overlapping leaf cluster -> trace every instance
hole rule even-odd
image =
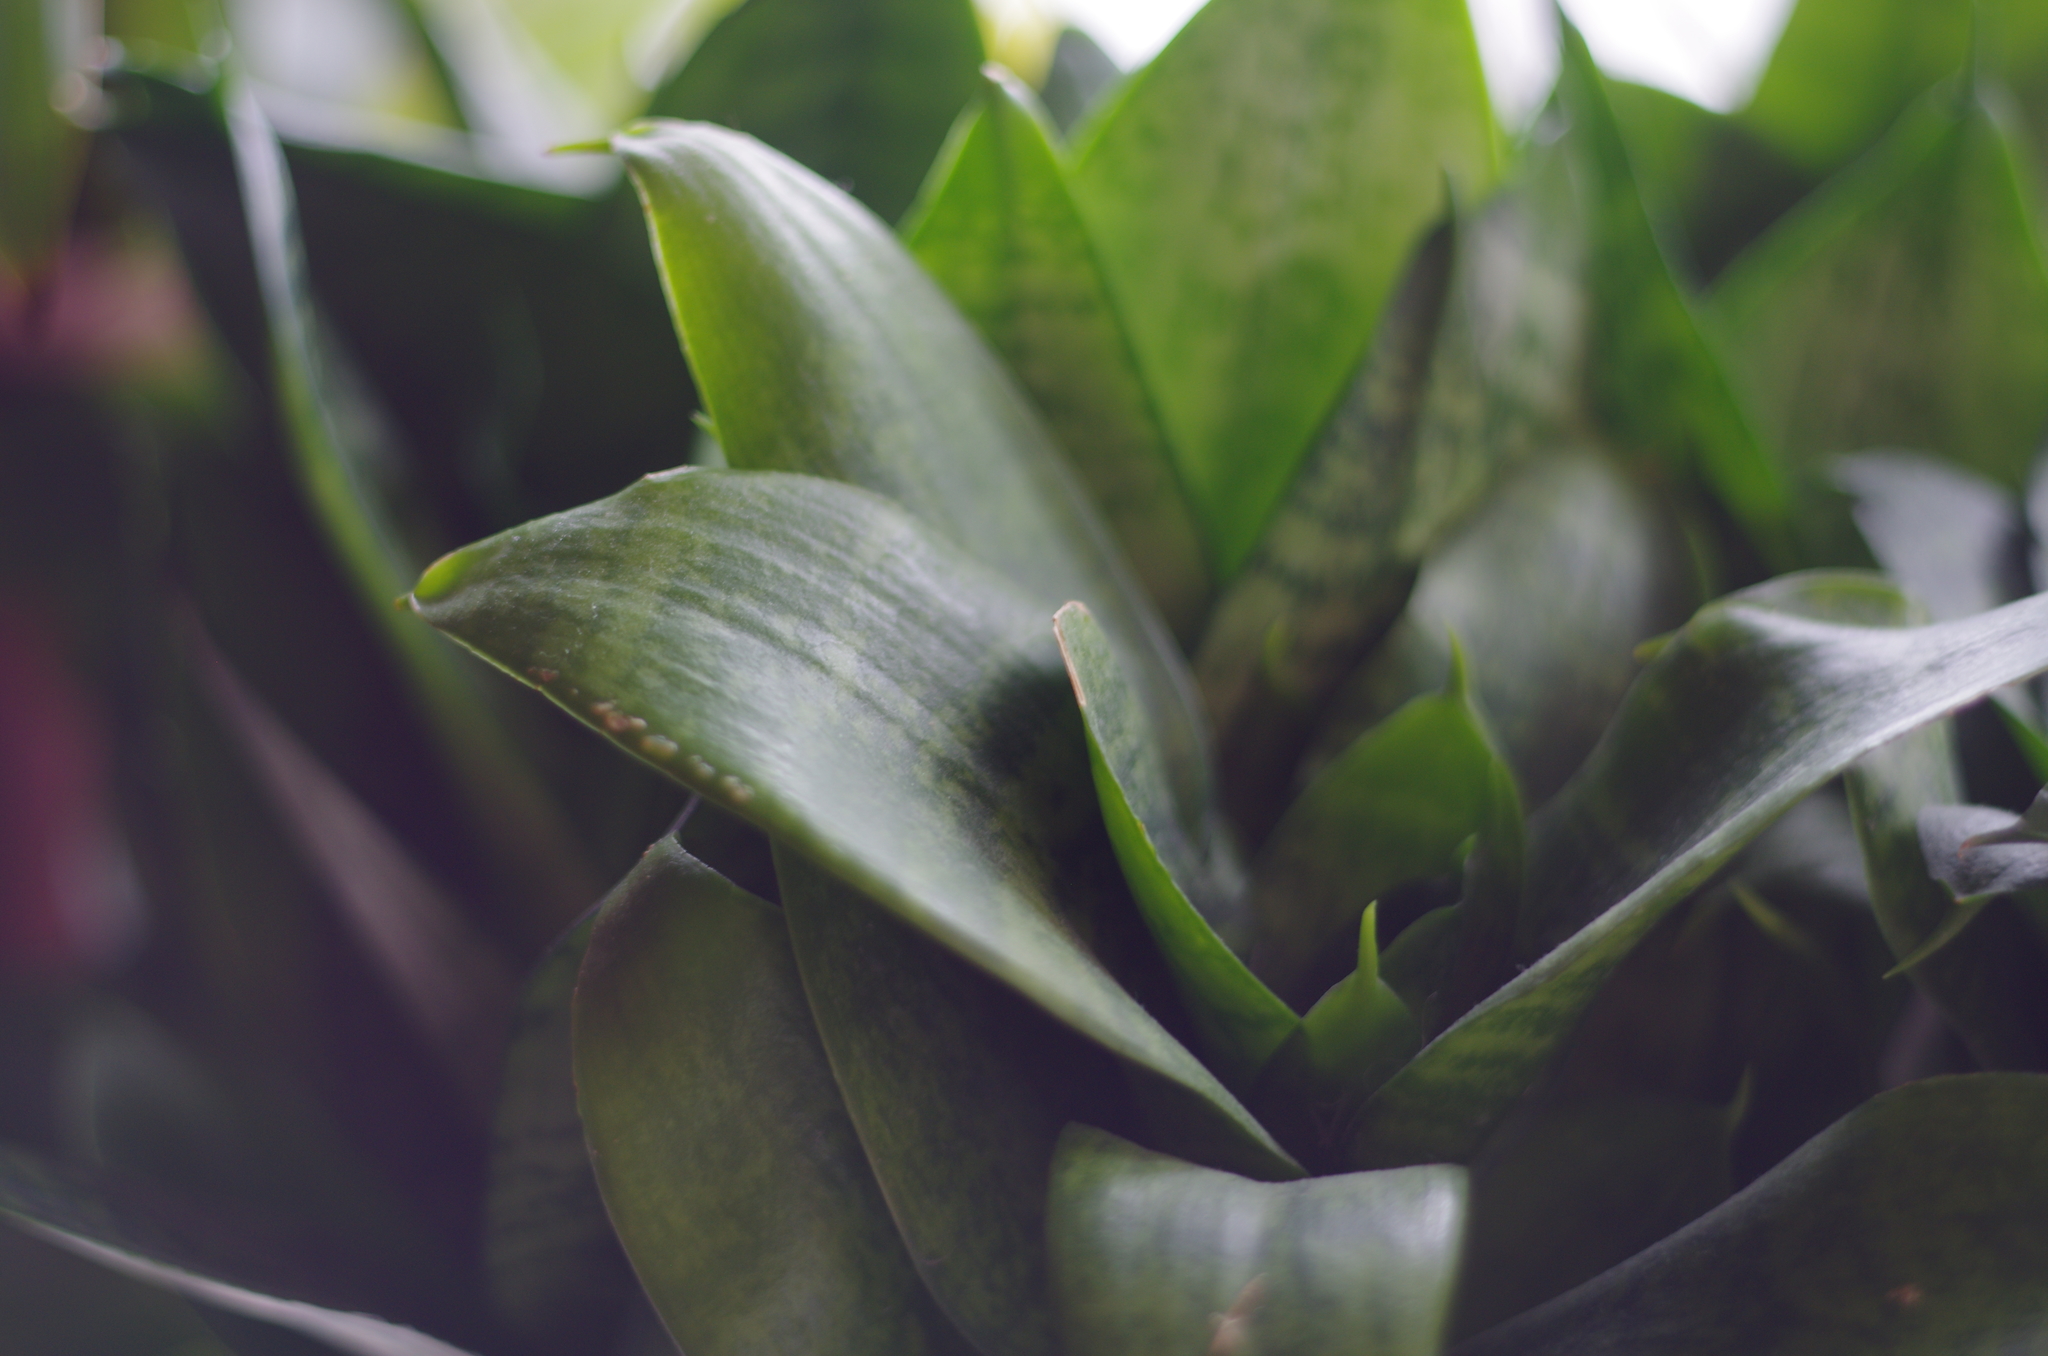
[[[120,739],[117,811],[153,921],[139,951],[9,995],[35,1067],[0,1088],[0,1201],[55,1352],[118,1341],[206,1351],[513,1352],[1408,1353],[2013,1350],[2048,1335],[2048,912],[2041,698],[2048,290],[2035,169],[2048,44],[2027,7],[1801,1],[1748,109],[1725,117],[1604,76],[1567,25],[1556,93],[1525,134],[1498,125],[1458,0],[1213,0],[1153,62],[1123,78],[1077,33],[1062,37],[1036,89],[994,65],[962,0],[747,0],[713,25],[601,160],[551,171],[507,161],[450,6],[401,6],[446,108],[406,149],[242,74],[221,44],[134,5],[92,143],[62,119],[10,122],[6,153],[49,191],[6,206],[5,259],[46,298],[67,296],[58,206],[84,174],[75,234],[169,230],[204,311],[174,375],[75,364],[39,329],[7,391],[25,537]],[[576,740],[420,618],[595,730]],[[66,443],[93,450],[80,487],[47,469]],[[0,611],[0,639],[35,659],[40,632]]]

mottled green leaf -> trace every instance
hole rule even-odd
[[[1244,874],[1219,823],[1201,838],[1188,834],[1174,819],[1165,769],[1143,707],[1101,628],[1083,605],[1069,604],[1055,617],[1055,628],[1087,732],[1093,779],[1112,844],[1149,929],[1164,954],[1211,1063],[1231,1086],[1242,1089],[1296,1025],[1296,1015],[1248,969],[1236,952],[1246,944],[1250,921],[1244,909]]]
[[[694,1356],[765,1352],[961,1353],[968,1350],[927,1295],[896,1232],[842,1103],[810,1015],[782,919],[774,908],[740,890],[664,838],[607,898],[595,922],[576,985],[574,1031],[577,1097],[606,1207],[642,1284],[680,1347]]]
[[[1927,448],[2015,489],[2023,483],[2048,413],[2048,280],[2026,188],[2001,121],[1971,87],[1943,86],[1918,103],[1872,152],[1799,206],[1723,275],[1710,299],[1710,319],[1761,432],[1798,465],[1870,445]]]
[[[709,121],[751,134],[853,194],[885,220],[894,221],[905,211],[959,112],[974,96],[976,72],[984,58],[980,31],[969,0],[745,0],[710,31],[648,103],[647,116]]]
[[[2048,598],[2027,599],[1959,622],[1904,628],[1814,620],[1815,614],[1843,616],[1843,598],[1896,599],[1890,587],[1869,575],[1813,574],[1787,577],[1705,607],[1650,663],[1581,773],[1532,823],[1528,894],[1518,950],[1527,967],[1439,1036],[1377,1095],[1353,1150],[1359,1163],[1392,1163],[1469,1158],[1514,1100],[1533,1082],[1606,977],[1654,922],[1791,805],[1867,753],[2000,687],[2048,668]]]
[[[37,280],[52,261],[64,237],[87,142],[82,131],[54,107],[64,76],[77,83],[76,98],[85,99],[83,76],[66,70],[65,22],[76,18],[61,7],[36,0],[14,0],[0,8],[0,182],[8,186],[0,198],[0,280],[18,286]]]
[[[1100,272],[1036,101],[1009,73],[990,66],[984,74],[978,97],[949,143],[903,233],[910,250],[1001,357],[1042,414],[1156,604],[1179,636],[1192,637],[1209,604],[1210,574],[1175,465]]]
[[[1072,1356],[1168,1356],[1204,1352],[1265,1356],[1304,1352],[1413,1356],[1438,1352],[1447,1319],[1463,1233],[1466,1190],[1464,1171],[1442,1166],[1329,1177],[1276,1185],[1256,1183],[1153,1154],[1099,1131],[1076,1126],[1063,1137],[1051,1187],[1052,1260],[1061,1315]]]
[[[1051,118],[1063,135],[1070,132],[1123,75],[1114,60],[1086,33],[1072,26],[1061,29],[1039,94]]]
[[[1756,1352],[1883,1351],[1913,1356],[2025,1351],[2048,1339],[2048,1299],[2039,1282],[2048,1264],[2048,1238],[2038,1225],[2048,1206],[2048,1162],[2039,1151],[2048,1123],[2048,1079],[2018,1074],[1984,1074],[1917,1082],[1883,1095],[1839,1122],[1738,1195],[1685,1229],[1544,1307],[1458,1348],[1458,1356],[1628,1353],[1632,1356],[1747,1356]]]
[[[992,353],[882,223],[834,188],[746,138],[705,126],[656,123],[614,139],[644,197],[671,304],[717,436],[733,467],[807,472],[853,483],[891,497],[1050,613],[1069,600],[1088,603],[1147,694],[1183,819],[1206,800],[1207,761],[1199,715],[1178,649],[1130,574],[1037,414]]]
[[[1465,6],[1445,0],[1218,0],[1198,12],[1159,56],[1126,83],[1080,136],[1074,187],[1169,436],[1219,574],[1228,578],[1242,565],[1362,354],[1417,238],[1443,212],[1446,175],[1467,196],[1483,193],[1494,174],[1492,117]]]
[[[739,813],[1118,1055],[1176,1085],[1237,1139],[1247,1164],[1286,1173],[1285,1161],[1216,1080],[1123,990],[1077,935],[1099,890],[1084,875],[1103,835],[1080,762],[1084,748],[1048,615],[882,498],[845,485],[782,473],[688,470],[648,478],[609,500],[529,525],[445,558],[424,577],[413,598],[423,616],[710,799]]]

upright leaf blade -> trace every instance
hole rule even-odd
[[[1075,189],[1182,469],[1219,575],[1228,579],[1242,565],[1359,358],[1415,240],[1442,210],[1445,176],[1473,197],[1488,187],[1493,171],[1492,117],[1465,6],[1445,0],[1218,0],[1208,6],[1092,120],[1078,152]]]
[[[0,8],[0,180],[9,186],[0,201],[0,281],[18,286],[39,279],[60,246],[86,148],[83,132],[53,107],[60,81],[59,57],[64,44],[53,20],[69,16],[56,6],[27,0]]]

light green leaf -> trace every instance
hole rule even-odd
[[[2016,489],[2023,484],[2048,413],[2048,290],[2032,202],[2002,123],[1972,89],[1943,86],[1917,104],[1872,152],[1803,203],[1725,272],[1710,299],[1710,319],[1761,432],[1799,467],[1829,454],[1885,445],[1924,448]]]
[[[892,498],[1050,613],[1071,599],[1088,603],[1143,689],[1167,757],[1178,809],[1185,820],[1206,801],[1207,757],[1199,713],[1177,647],[1133,579],[1037,414],[983,342],[886,228],[844,194],[747,138],[702,125],[654,123],[614,139],[644,197],[669,298],[703,397],[732,467],[798,471],[844,480]]]
[[[978,95],[932,173],[903,233],[911,251],[1008,366],[1041,413],[1159,609],[1179,636],[1191,637],[1206,611],[1211,587],[1207,562],[1165,438],[1110,300],[1035,99],[1008,72],[988,67]]]
[[[1417,238],[1444,210],[1445,176],[1472,199],[1491,186],[1495,132],[1466,8],[1453,0],[1217,0],[1198,12],[1161,54],[1123,86],[1078,139],[1075,191],[1170,438],[1219,574],[1227,580],[1242,565],[1361,356]]]
[[[974,97],[976,73],[984,58],[980,29],[969,0],[746,0],[717,24],[649,101],[647,116],[711,121],[753,135],[855,196],[885,220],[895,221],[906,210],[960,110]]]
[[[1055,617],[1055,628],[1087,733],[1093,779],[1112,844],[1144,919],[1167,961],[1211,1064],[1229,1084],[1242,1090],[1298,1022],[1294,1012],[1254,976],[1235,952],[1247,939],[1243,872],[1220,824],[1198,838],[1185,832],[1173,817],[1166,776],[1146,714],[1099,625],[1083,605],[1069,604]]]
[[[1913,1083],[1876,1098],[1820,1135],[1736,1196],[1692,1225],[1549,1304],[1457,1348],[1457,1356],[1536,1356],[1625,1351],[1637,1356],[1747,1356],[1751,1353],[1882,1350],[1904,1356],[1942,1356],[2028,1350],[2048,1338],[2048,1302],[2039,1281],[2048,1265],[2048,1238],[2038,1225],[2048,1207],[2048,1160],[2039,1151],[2048,1126],[2048,1078],[2013,1074],[1982,1074]]]
[[[688,470],[648,478],[611,499],[528,525],[446,558],[425,575],[413,598],[423,616],[687,785],[755,823],[1117,1055],[1177,1086],[1237,1142],[1246,1164],[1285,1174],[1288,1163],[1212,1075],[1148,1016],[1085,946],[1077,930],[1090,928],[1088,866],[1104,846],[1097,809],[1081,798],[1083,745],[1048,615],[882,498],[838,483],[778,473]]]
[[[1896,593],[1871,575],[1812,574],[1787,577],[1708,606],[1664,647],[1632,690],[1599,746],[1575,779],[1532,823],[1529,881],[1519,952],[1528,967],[1441,1034],[1376,1096],[1354,1148],[1354,1161],[1368,1164],[1469,1159],[1521,1092],[1533,1082],[1612,969],[1656,920],[1798,800],[1867,753],[2000,687],[2048,668],[2048,598],[2032,598],[1959,622],[1908,628],[1817,621],[1863,599],[1896,607]]]
[[[1465,1214],[1465,1173],[1442,1166],[1330,1177],[1277,1185],[1255,1183],[1153,1154],[1099,1131],[1075,1126],[1062,1139],[1051,1188],[1052,1260],[1062,1318],[1072,1356],[1167,1356],[1205,1352],[1268,1356],[1314,1351],[1332,1356],[1421,1356],[1439,1351],[1457,1271]]]
[[[694,1356],[773,1352],[965,1353],[968,1349],[928,1297],[893,1227],[818,1041],[781,918],[775,909],[727,882],[664,838],[607,898],[595,922],[577,982],[573,1031],[578,1102],[610,1218],[648,1294],[680,1348]]]

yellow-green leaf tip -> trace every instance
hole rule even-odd
[[[458,587],[469,569],[474,554],[466,550],[459,550],[445,555],[432,563],[422,575],[410,596],[415,606],[436,601],[449,595]]]

